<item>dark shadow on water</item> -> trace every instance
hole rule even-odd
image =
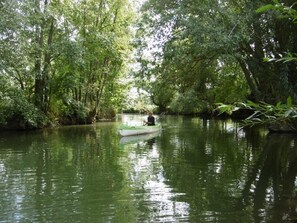
[[[297,222],[297,214],[296,205],[297,207],[296,186],[295,184],[297,171],[297,138],[296,134],[283,134],[271,133],[267,135],[263,149],[258,159],[251,168],[242,193],[241,204],[243,208],[253,203],[253,214],[255,222],[260,222],[263,220],[263,216],[269,216],[269,222],[275,223],[284,222]]]
[[[147,145],[148,145],[149,149],[153,149],[153,146],[156,142],[156,137],[154,137],[146,141]]]

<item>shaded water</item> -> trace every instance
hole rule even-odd
[[[240,130],[238,124],[231,121],[204,120],[197,118],[171,117],[163,117],[159,119],[163,127],[160,134],[137,137],[121,138],[117,133],[117,127],[121,121],[110,123],[100,123],[88,126],[74,126],[30,132],[0,133],[0,222],[119,222],[123,223],[136,222],[229,222],[252,223],[268,222],[275,223],[296,222],[297,218],[296,180],[297,168],[297,135],[279,134],[268,134],[264,129]],[[124,120],[140,120],[144,117],[125,115]]]

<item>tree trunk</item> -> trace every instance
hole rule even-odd
[[[35,31],[35,40],[36,44],[35,55],[35,64],[34,68],[35,78],[35,85],[34,92],[35,104],[37,108],[42,109],[43,99],[43,95],[44,81],[42,73],[42,57],[43,37],[43,30],[42,25],[36,24]],[[35,11],[36,15],[40,16],[40,3],[39,1],[35,1]],[[42,24],[41,20],[39,22]]]
[[[238,58],[237,61],[238,59],[239,64],[241,67],[251,91],[251,100],[260,101],[261,97],[261,93],[258,89],[256,84],[255,81],[253,81],[251,72],[249,70],[247,67],[246,62],[241,59]]]
[[[52,56],[51,50],[51,46],[53,41],[54,29],[54,18],[50,18],[50,27],[48,35],[47,46],[48,49],[44,57],[44,68],[43,72],[44,86],[43,99],[44,97],[43,106],[43,110],[46,114],[47,113],[49,109],[50,93],[49,95],[50,89],[49,83],[50,75],[50,67]]]

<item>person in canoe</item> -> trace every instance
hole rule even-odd
[[[147,121],[144,121],[144,124],[150,126],[156,125],[155,124],[155,117],[154,117],[152,112],[149,112],[149,114],[147,118]]]

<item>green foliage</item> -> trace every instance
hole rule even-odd
[[[59,107],[60,114],[58,115],[63,119],[68,119],[72,120],[72,123],[82,123],[86,122],[87,117],[88,119],[89,112],[88,108],[84,106],[81,102],[70,99],[66,100],[63,100],[65,101],[58,103]]]
[[[293,6],[296,5],[296,2],[291,6],[289,7],[282,4],[277,0],[273,0],[274,4],[271,4],[265,5],[257,9],[256,12],[261,13],[265,13],[268,11],[277,11],[281,13],[280,17],[283,19],[287,19],[292,20],[292,22],[296,24],[297,22],[297,11]],[[267,62],[286,62],[284,63],[293,62],[297,63],[297,53],[287,52],[285,55],[280,58],[276,59],[277,58],[264,58],[264,61]]]
[[[151,88],[150,92],[152,93],[151,97],[154,104],[159,107],[159,112],[165,112],[169,107],[174,97],[176,91],[175,90],[172,85],[169,84],[165,82],[166,83],[156,81],[151,84]]]
[[[177,95],[172,101],[170,108],[176,112],[195,113],[203,107],[207,108],[211,104],[223,99],[227,102],[241,98],[241,95],[236,92],[239,88],[246,89],[243,78],[237,78],[240,72],[235,71],[236,80],[226,77],[230,71],[226,72],[226,61],[219,53],[227,50],[230,44],[234,45],[232,38],[225,38],[227,33],[215,25],[220,18],[215,13],[221,11],[220,7],[213,5],[209,1],[208,4],[191,2],[175,2],[174,4],[169,1],[148,1],[144,8],[145,12],[151,17],[144,17],[142,25],[145,30],[141,29],[141,34],[148,35],[152,33],[152,37],[155,41],[150,41],[148,48],[143,41],[140,45],[140,57],[145,69],[136,74],[144,79],[147,76],[156,76],[157,82],[169,84]],[[143,58],[143,52],[158,47],[162,52],[152,52],[152,57],[147,58]],[[161,91],[157,91],[158,98],[166,98],[168,94],[166,88]],[[210,7],[214,12],[213,17],[207,16]],[[151,94],[156,95],[154,90],[152,88]],[[140,42],[145,40],[145,36],[142,40],[140,35]],[[246,95],[246,91],[242,91],[242,95]],[[224,64],[223,68],[220,64]]]
[[[240,109],[240,107],[238,105],[234,104],[228,104],[218,103],[217,102],[216,107],[217,105],[216,110],[219,111],[219,115],[226,113],[226,114],[231,115],[232,115],[232,113]]]
[[[265,13],[268,11],[275,10],[273,11],[278,11],[281,13],[281,17],[284,18],[292,19],[292,20],[295,24],[297,21],[297,11],[294,7],[296,4],[296,2],[292,3],[292,5],[288,6],[285,5],[277,0],[273,0],[273,3],[275,4],[268,4],[258,8],[256,11],[258,13]]]
[[[0,107],[0,112],[4,113],[8,108],[13,114],[17,114],[33,126],[39,125],[38,115],[40,111],[54,121],[66,117],[72,120],[95,120],[102,111],[118,110],[121,105],[123,94],[118,83],[120,78],[126,73],[125,67],[130,55],[131,48],[130,41],[132,34],[131,25],[133,21],[133,8],[128,0],[104,1],[99,0],[81,1],[11,1],[5,0],[1,2],[0,35],[0,75],[6,77],[0,80],[0,84],[8,83],[12,92],[22,95],[19,107]],[[1,116],[2,123],[7,123],[8,116]],[[18,99],[10,94],[10,99],[14,104]],[[6,93],[3,87],[0,93]],[[38,111],[34,112],[35,106]]]
[[[244,124],[246,125],[265,124],[274,124],[285,125],[294,123],[297,119],[297,107],[293,106],[291,97],[289,97],[286,103],[282,103],[280,102],[275,105],[268,104],[263,102],[261,103],[255,103],[251,101],[247,101],[247,103],[241,103],[242,107],[245,108],[250,109],[256,111],[251,116],[246,119],[245,118]]]
[[[29,101],[27,96],[27,92],[16,87],[11,86],[11,81],[6,76],[2,76],[0,79],[0,126],[6,128],[16,128],[14,129],[23,128],[40,128],[49,125],[49,121],[47,117],[33,104]]]
[[[0,108],[0,126],[5,126],[9,123],[8,127],[17,128],[40,128],[49,125],[49,121],[47,117],[33,104],[29,102],[23,92],[19,90],[10,88],[6,92],[5,94],[1,94],[0,101],[1,101]]]
[[[227,104],[232,104],[239,101],[244,101],[250,95],[250,91],[247,83],[242,72],[241,73],[240,66],[233,59],[226,57],[220,58],[220,66],[216,70],[217,76],[211,84],[211,86],[208,91],[209,98],[212,98],[214,104],[219,102]]]
[[[183,114],[196,114],[203,111],[207,106],[205,104],[205,102],[204,102],[198,97],[196,92],[192,90],[190,90],[182,94],[177,94],[173,99],[169,107],[171,111],[176,113]]]
[[[296,26],[292,23],[294,14],[291,9],[295,8],[292,0],[281,4],[276,1],[272,4],[264,6],[267,1],[212,1],[174,1],[166,0],[162,1],[150,0],[145,3],[143,10],[144,16],[140,26],[138,39],[139,47],[139,59],[143,66],[137,76],[142,78],[155,76],[159,80],[173,85],[178,94],[182,95],[191,89],[200,97],[204,95],[203,99],[210,103],[233,103],[237,101],[244,101],[248,98],[252,98],[257,101],[264,101],[268,103],[274,103],[278,101],[284,101],[291,94],[295,102],[297,89],[296,80],[296,68],[294,56],[296,52]],[[283,6],[287,16],[283,16],[280,10],[267,13],[260,13],[279,6]],[[262,61],[265,56],[272,56],[276,59],[269,64]],[[291,52],[286,57],[280,58],[285,52]],[[276,63],[280,60],[287,61],[288,63]]]
[[[245,126],[264,125],[277,127],[276,130],[280,130],[281,129],[287,131],[296,130],[297,124],[296,126],[297,120],[297,107],[293,105],[292,98],[288,96],[286,103],[279,102],[275,105],[269,104],[264,102],[256,103],[249,100],[245,103],[241,102],[227,105],[227,104],[217,103],[217,109],[220,115],[221,114],[225,113],[232,116],[232,113],[240,109],[250,110],[254,113],[248,117],[243,121],[242,125]]]

